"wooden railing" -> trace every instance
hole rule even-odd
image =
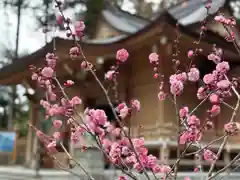
[[[149,125],[145,125],[141,127],[132,127],[131,130],[131,136],[134,137],[144,137],[146,141],[156,141],[160,139],[163,139],[176,140],[177,134],[177,126],[174,124],[170,123],[166,123],[164,124],[159,124],[153,125],[155,124]],[[215,131],[217,130],[209,130],[203,132],[202,141],[206,143],[210,142],[224,135],[224,132],[221,130]],[[240,141],[240,136],[233,136],[229,137],[229,143],[235,143]],[[221,143],[221,141],[217,142],[220,143]]]
[[[176,137],[177,133],[176,133],[177,128],[173,124],[169,123],[165,124],[145,125],[141,127],[132,127],[131,130],[131,136],[134,137],[144,137],[146,141],[155,141],[160,139],[161,138],[168,138],[172,139],[172,138]]]

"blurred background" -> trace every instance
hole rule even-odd
[[[46,43],[51,41],[53,36],[53,32],[60,33],[64,29],[56,24],[56,16],[59,12],[55,10],[53,0],[2,0],[0,3],[0,14],[2,26],[0,28],[1,37],[0,40],[0,68],[9,64],[25,55],[30,54],[44,46]],[[177,0],[110,0],[107,2],[103,2],[106,0],[65,0],[64,3],[64,11],[65,15],[73,20],[84,20],[86,24],[87,28],[85,32],[86,37],[90,39],[97,27],[96,26],[98,18],[106,3],[109,3],[129,13],[149,20],[155,17],[159,11],[172,5],[177,3]],[[28,116],[28,108],[27,98],[25,95],[26,91],[22,86],[18,85],[14,87],[5,87],[1,86],[0,101],[0,129],[11,129],[15,126],[17,126],[21,136],[26,136],[27,130],[26,124]]]

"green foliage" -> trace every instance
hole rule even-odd
[[[99,19],[100,15],[101,12],[104,7],[104,0],[88,0],[86,3],[87,10],[85,16],[85,21],[84,19],[86,26],[86,32],[90,37],[93,36],[97,27],[96,27],[98,19]]]
[[[28,130],[28,126],[27,122],[29,117],[28,112],[24,112],[20,118],[20,119],[17,120],[17,123],[19,127],[19,135],[20,137],[27,136]]]

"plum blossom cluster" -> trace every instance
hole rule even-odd
[[[232,83],[227,79],[225,77],[230,68],[229,64],[225,61],[220,62],[218,61],[220,60],[216,61],[215,57],[214,59],[209,58],[216,63],[217,62],[216,66],[215,70],[212,71],[212,73],[206,74],[203,78],[204,85],[199,88],[198,90],[197,97],[201,100],[205,98],[210,94],[209,99],[212,104],[218,105],[223,99],[231,96],[232,95],[231,90]],[[219,110],[219,107],[216,108],[216,106],[212,109]]]
[[[132,152],[129,140],[126,138],[122,137],[121,139],[116,141],[112,141],[108,139],[107,138],[102,140],[102,143],[107,153],[108,153],[113,164],[120,166],[126,164],[127,166],[132,168],[139,172],[143,171],[142,167],[138,161],[134,153]],[[138,139],[132,139],[132,141],[138,156],[145,169],[149,169],[155,173],[166,173],[170,172],[171,168],[169,166],[165,165],[160,165],[157,163],[157,159],[156,157],[152,155],[148,155],[148,151],[144,146],[144,140],[145,139],[142,138]],[[118,136],[122,136],[121,132],[120,134],[119,132]]]
[[[74,25],[73,23],[74,28],[74,32],[70,27],[70,23],[71,25],[72,23],[70,19],[71,18],[66,18],[61,12],[56,18],[59,25],[61,25],[65,28],[66,32],[66,36],[68,37],[72,37],[71,36],[74,38],[76,38],[77,37],[81,39],[84,36],[85,24],[83,21],[76,21]],[[61,4],[62,4],[59,0],[56,5],[59,8],[61,8]]]
[[[178,96],[179,95],[183,92],[184,86],[184,84],[188,81],[192,82],[196,82],[198,81],[200,77],[200,73],[198,69],[196,67],[191,67],[187,73],[185,72],[180,73],[171,75],[169,79],[170,85],[170,92],[174,95]]]
[[[225,123],[224,128],[225,132],[230,135],[238,135],[238,134],[240,130],[240,124],[237,122],[230,122],[226,124]]]
[[[190,115],[188,107],[184,107],[179,110],[179,116],[182,122],[185,123],[184,121],[186,121],[186,129],[181,133],[180,138],[180,144],[193,143],[199,142],[200,141],[202,137],[202,133],[200,123],[200,119],[195,115]],[[216,154],[211,151],[211,150],[203,148],[203,156],[206,161],[212,162],[216,160],[217,158]],[[206,125],[213,127],[213,123],[211,121],[207,121]]]
[[[43,68],[36,68],[35,66],[31,66],[30,68],[32,72],[32,80],[36,81],[38,86],[42,88],[46,93],[45,94],[45,101],[43,98],[40,102],[40,104],[45,110],[46,114],[46,118],[53,117],[53,118],[59,116],[69,119],[73,116],[75,106],[79,105],[83,102],[82,101],[78,96],[76,96],[70,99],[60,96],[59,95],[58,89],[56,85],[57,80],[55,76],[57,58],[54,53],[48,53],[46,56],[46,66]],[[52,137],[45,135],[39,131],[37,131],[38,133],[37,134],[40,139],[45,145],[48,151],[53,152],[54,149],[56,145],[57,139],[58,141],[61,137],[61,133],[57,131],[52,136]],[[62,125],[62,121],[57,119],[52,121],[54,127],[59,131]],[[65,87],[68,87],[74,84],[74,82],[70,80],[67,80],[64,84]]]
[[[212,104],[211,108],[207,111],[210,117],[214,117],[220,114],[221,109],[220,104],[228,97],[232,96],[231,88],[234,84],[228,80],[227,75],[230,68],[229,64],[225,61],[221,61],[222,51],[223,50],[214,48],[214,52],[208,56],[208,59],[216,63],[216,68],[211,72],[213,73],[206,74],[203,78],[204,85],[198,88],[197,95],[198,99],[203,100],[208,99],[211,104]],[[197,116],[190,113],[188,107],[184,107],[179,110],[179,115],[180,119],[185,126],[185,130],[181,133],[180,140],[180,144],[185,144],[191,142],[191,143],[200,141],[202,136],[202,132],[200,129],[200,121]],[[238,122],[230,122],[224,125],[225,134],[229,135],[238,135],[240,126]],[[217,160],[217,155],[208,149],[203,149],[203,156],[205,160],[212,163]],[[180,78],[173,74],[170,78],[170,84],[173,80],[173,78],[180,80],[183,82],[187,79],[186,75]],[[205,125],[208,128],[213,128],[213,122],[208,118]],[[175,88],[177,93],[177,94],[181,92],[180,88]],[[181,85],[177,87],[182,87]]]
[[[200,119],[195,115],[189,115],[189,109],[188,107],[184,107],[179,110],[179,115],[180,119],[184,124],[186,120],[186,124],[187,128],[185,131],[184,130],[180,136],[180,144],[185,144],[189,142],[193,142],[191,143],[198,142],[200,139],[201,141],[202,134],[200,130]]]
[[[186,70],[188,71],[182,71],[182,72],[179,70],[174,74],[169,77],[170,89],[171,94],[175,96],[178,96],[183,92],[184,86],[187,82],[195,82],[199,81],[200,77],[200,70],[193,65]],[[192,59],[195,54],[196,56],[196,54],[193,50],[189,50],[187,54],[188,58],[191,59]],[[196,52],[198,52],[202,51],[201,49],[197,49]],[[176,63],[178,62],[177,60]]]
[[[153,69],[154,75],[153,74],[154,79],[159,79],[160,77],[160,83],[159,88],[158,99],[162,101],[163,100],[165,100],[167,95],[164,91],[164,76],[160,74],[159,69],[159,55],[156,53],[151,53],[148,58],[149,58],[149,61]]]
[[[127,117],[127,116],[132,114],[130,113],[134,110],[136,110],[138,113],[140,110],[141,106],[140,102],[136,99],[132,100],[130,102],[131,107],[129,108],[127,104],[125,102],[121,103],[115,108],[117,113],[118,113],[120,118],[123,119]]]
[[[216,160],[217,160],[217,155],[215,153],[208,149],[204,149],[203,156],[205,160],[212,163]]]
[[[226,17],[222,14],[215,16],[214,20],[215,18],[215,22],[216,21],[224,25],[225,26],[233,27],[236,26],[236,20],[232,17],[228,18]],[[232,30],[232,29],[227,30],[229,31],[228,37],[227,35],[225,38],[226,40],[231,42],[232,41],[236,40],[235,39],[235,35],[233,31]]]
[[[116,66],[112,66],[110,69],[110,70],[107,71],[105,75],[105,79],[110,80],[110,81],[114,79],[118,74],[118,67],[120,63],[123,63],[127,61],[129,57],[129,54],[127,50],[125,49],[119,49],[116,54],[116,58],[117,62],[116,61]]]
[[[216,64],[220,63],[221,62],[221,58],[223,54],[223,50],[220,48],[213,47],[213,49],[212,54],[211,52],[208,56],[208,60],[212,61]]]
[[[215,15],[214,20],[218,22],[226,25],[235,26],[236,24],[236,20],[232,17],[228,18],[226,17],[222,14],[216,16]]]
[[[113,164],[119,166],[125,166],[130,167],[134,169],[139,172],[143,172],[143,168],[151,170],[155,173],[161,173],[159,172],[165,173],[169,172],[171,168],[165,165],[160,165],[157,163],[157,159],[154,155],[149,155],[147,149],[144,145],[144,138],[136,138],[131,140],[138,157],[141,162],[143,166],[139,163],[128,138],[124,134],[128,132],[128,127],[121,128],[117,127],[108,121],[105,113],[103,110],[95,109],[86,109],[84,113],[86,122],[87,129],[92,134],[96,135],[99,139],[100,142],[103,146],[105,152]],[[121,111],[124,110],[123,114],[127,114],[124,111],[129,112],[130,110],[125,103],[120,103],[116,109],[120,114],[121,118]],[[140,108],[140,102],[136,100],[132,100],[131,103],[132,108],[139,112]],[[77,132],[77,135],[74,136],[82,135],[83,130],[81,133]]]

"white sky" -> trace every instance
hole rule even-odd
[[[42,46],[44,45],[45,41],[45,35],[40,30],[36,31],[36,23],[35,21],[33,12],[29,11],[23,11],[23,14],[21,20],[22,23],[20,31],[20,41],[19,48],[20,54],[25,53],[31,53],[37,50]],[[4,27],[0,28],[0,33],[6,35],[3,37],[1,37],[0,43],[0,54],[2,49],[6,46],[11,47],[11,49],[15,49],[15,42],[16,28],[17,20],[16,13],[14,12],[8,12],[8,15],[4,14],[3,10],[1,7],[0,12],[1,17],[3,17],[5,22],[9,21],[9,26]],[[124,4],[123,9],[126,10],[132,9],[132,4],[128,1],[130,0],[124,0]],[[159,3],[162,0],[145,0],[149,2]],[[66,13],[70,15],[71,14],[70,12],[66,12]]]
[[[124,0],[124,4],[122,8],[124,10],[130,11],[131,13],[135,13],[133,9],[133,4],[128,0]],[[163,0],[144,0],[147,2],[151,2],[156,3],[156,4],[161,2]]]

